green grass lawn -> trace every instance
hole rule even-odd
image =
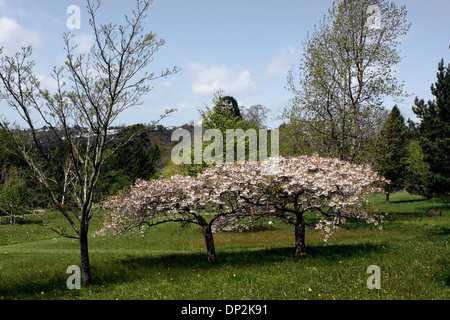
[[[223,233],[215,235],[216,249],[219,261],[218,265],[207,265],[204,238],[195,226],[178,233],[178,224],[163,224],[145,238],[138,234],[113,237],[90,237],[90,256],[93,279],[93,286],[79,290],[67,290],[67,266],[81,264],[77,240],[61,238],[46,228],[31,224],[0,225],[0,299],[181,299],[236,300],[241,299],[284,300],[323,299],[327,300],[358,299],[450,299],[450,272],[449,263],[450,205],[433,200],[427,200],[405,193],[391,194],[391,203],[385,204],[383,195],[372,196],[370,200],[381,213],[388,212],[387,221],[381,230],[361,222],[349,222],[324,243],[322,233],[312,228],[307,230],[307,257],[294,258],[294,231],[290,226],[277,224],[271,229],[240,233]],[[366,271],[370,265],[378,265],[381,271],[381,289],[368,289],[366,284],[369,276]],[[101,228],[102,218],[100,214],[92,220],[91,233]],[[442,211],[442,217],[426,217],[426,211],[433,209]],[[55,215],[54,222],[59,222]]]

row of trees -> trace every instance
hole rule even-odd
[[[157,144],[153,140],[147,126],[141,124],[122,128],[115,136],[113,141],[107,145],[105,150],[112,153],[119,145],[123,144],[122,148],[117,149],[105,163],[99,177],[98,186],[95,190],[93,199],[97,202],[125,187],[132,185],[138,179],[148,179],[156,177],[161,170],[159,164],[161,153]],[[14,223],[16,215],[29,212],[34,208],[48,209],[52,207],[51,200],[47,191],[36,182],[33,176],[33,172],[17,153],[9,137],[4,130],[0,130],[1,139],[0,144],[0,214],[9,215]],[[49,156],[49,165],[45,172],[61,185],[69,185],[74,178],[67,165],[69,161],[70,153],[66,144],[59,141],[48,143],[52,140],[57,138],[51,133],[38,133],[37,137],[43,142],[43,147]],[[61,205],[70,204],[71,200],[66,193],[61,199]],[[37,157],[34,151],[30,148],[30,156]],[[32,145],[31,139],[27,144]],[[28,134],[24,130],[23,135]]]

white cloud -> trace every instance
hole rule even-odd
[[[155,88],[156,92],[161,95],[169,93],[173,87],[172,82],[168,80],[164,81],[161,81],[156,84],[154,88]]]
[[[90,34],[80,33],[75,33],[74,36],[72,40],[72,44],[76,47],[75,51],[78,53],[86,53],[90,50],[93,45],[95,40],[94,35]]]
[[[292,46],[288,46],[287,48],[282,48],[279,53],[277,57],[276,57],[266,66],[264,70],[264,74],[269,77],[276,77],[274,78],[286,77],[288,73],[292,66],[299,61],[301,52],[300,50]]]
[[[42,74],[41,74],[37,76],[37,77],[40,83],[41,87],[45,89],[50,90],[50,92],[55,92],[58,88],[58,84],[56,80],[52,77],[48,75]]]
[[[250,73],[247,69],[243,70],[236,70],[224,64],[220,65],[209,65],[204,63],[193,62],[189,63],[191,77],[193,80],[192,89],[195,94],[211,94],[216,90],[221,89],[232,94],[236,94],[248,92],[255,92],[257,89],[254,81]]]
[[[21,47],[31,45],[35,46],[41,43],[42,39],[38,32],[31,30],[25,28],[18,23],[15,19],[10,17],[2,16],[0,19],[0,47],[3,47],[3,54],[11,55],[18,51],[20,51]]]

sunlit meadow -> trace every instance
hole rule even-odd
[[[144,238],[140,234],[90,238],[90,246],[93,286],[71,291],[66,286],[68,265],[79,265],[78,241],[58,237],[46,228],[30,224],[0,225],[0,299],[149,299],[153,300],[172,299],[277,299],[287,300],[322,299],[328,300],[383,299],[449,299],[450,270],[449,265],[449,205],[433,200],[427,200],[404,193],[391,195],[391,203],[385,203],[383,195],[371,196],[370,200],[381,213],[388,213],[382,230],[362,222],[349,222],[324,242],[324,234],[312,227],[307,230],[306,237],[307,257],[294,258],[294,236],[292,227],[275,222],[262,224],[258,230],[237,233],[226,232],[215,235],[218,265],[207,264],[203,236],[196,226],[182,230],[179,224],[168,224],[158,227]],[[379,265],[381,273],[381,289],[367,288],[367,268],[371,265]],[[102,227],[102,214],[98,213],[92,222],[91,233]],[[441,217],[427,217],[426,213],[432,209],[443,212]],[[59,222],[55,214],[53,222]]]

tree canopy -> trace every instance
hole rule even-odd
[[[386,181],[368,166],[357,165],[336,159],[304,156],[294,158],[273,157],[260,162],[234,163],[222,163],[205,170],[195,177],[175,175],[165,179],[146,181],[138,181],[132,188],[123,190],[105,201],[105,207],[109,209],[105,217],[103,229],[97,234],[118,234],[130,231],[146,233],[150,227],[169,222],[193,223],[201,226],[205,238],[209,262],[218,262],[215,253],[212,233],[222,230],[241,230],[259,218],[270,216],[280,219],[294,226],[295,230],[296,256],[305,255],[305,228],[306,224],[304,214],[308,211],[314,212],[323,217],[316,222],[316,228],[321,229],[329,236],[332,231],[332,226],[337,227],[347,219],[354,218],[378,225],[382,218],[367,210],[367,203],[362,195],[378,190],[375,185]]]
[[[401,60],[398,50],[399,38],[407,33],[411,25],[406,20],[406,7],[399,8],[392,2],[384,0],[344,0],[334,3],[328,14],[314,29],[303,44],[304,53],[297,76],[292,70],[289,75],[287,89],[294,94],[289,106],[285,108],[283,117],[294,131],[298,125],[303,134],[299,137],[310,146],[312,154],[316,152],[324,156],[337,157],[345,160],[362,162],[367,159],[372,142],[372,137],[376,135],[385,118],[384,97],[403,97],[402,85],[396,78],[393,69]],[[370,9],[374,6],[378,8],[380,24],[374,28],[370,23],[373,13]]]

